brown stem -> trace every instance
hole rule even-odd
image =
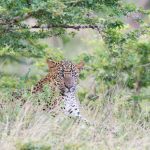
[[[85,29],[95,29],[99,31],[99,33],[102,27],[95,25],[63,25],[59,24],[61,25],[48,25],[43,27],[38,25],[32,26],[29,28],[36,29],[41,28],[48,29],[53,28],[57,28],[72,29],[76,30]]]

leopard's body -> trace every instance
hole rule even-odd
[[[87,120],[80,114],[79,105],[77,102],[76,97],[76,89],[78,82],[79,74],[83,67],[83,63],[82,62],[78,64],[73,64],[72,62],[63,60],[64,61],[56,62],[55,62],[51,60],[47,60],[48,65],[49,69],[49,73],[34,86],[32,92],[34,94],[38,92],[42,92],[45,84],[49,84],[52,90],[52,93],[55,93],[56,90],[59,90],[59,97],[58,97],[51,103],[49,102],[50,105],[47,105],[48,109],[52,110],[62,102],[64,103],[64,105],[63,110],[66,115],[73,116],[77,117],[85,121]]]

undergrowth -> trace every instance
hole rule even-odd
[[[149,121],[150,115],[148,103],[145,101],[140,103],[141,109],[134,111],[132,101],[130,101],[130,95],[132,95],[128,89],[122,89],[118,87],[111,93],[111,97],[102,93],[97,100],[90,100],[85,97],[81,104],[81,112],[89,121],[94,122],[95,125],[89,126],[75,118],[70,118],[66,116],[58,109],[54,110],[57,112],[55,118],[50,111],[42,111],[42,101],[44,105],[44,100],[47,95],[41,94],[34,96],[30,94],[24,94],[25,103],[21,106],[21,102],[18,100],[12,100],[11,93],[10,91],[0,92],[0,149],[3,150],[92,150],[90,149],[97,150],[148,150],[150,146],[150,140],[149,136],[150,130],[150,125]],[[40,105],[38,104],[37,99],[40,99],[41,101]]]

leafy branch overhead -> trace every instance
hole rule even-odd
[[[0,0],[0,42],[1,48],[6,48],[12,51],[18,51],[24,54],[27,52],[31,53],[37,56],[41,56],[38,50],[42,51],[41,47],[38,43],[36,44],[37,39],[42,38],[53,36],[60,36],[65,33],[66,33],[66,29],[73,29],[77,30],[82,29],[89,28],[97,30],[100,33],[104,32],[108,28],[114,28],[122,26],[123,24],[121,17],[126,15],[134,11],[141,11],[132,6],[123,3],[119,0],[70,0],[72,1],[64,0],[33,0]],[[30,18],[35,18],[36,25],[30,26],[25,21]],[[34,31],[31,29],[38,29],[38,30]],[[43,29],[49,29],[46,31]],[[44,50],[42,54],[43,56]]]

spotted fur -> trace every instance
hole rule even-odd
[[[85,116],[84,118],[82,114],[81,116],[79,102],[76,97],[75,92],[68,92],[70,93],[65,93],[63,97],[64,108],[63,106],[62,108],[63,110],[66,115],[79,118],[81,120],[82,120],[88,124],[90,123],[85,119]]]
[[[55,62],[51,60],[47,60],[48,65],[49,69],[49,73],[36,84],[33,89],[32,92],[34,94],[38,92],[42,92],[45,84],[49,84],[52,90],[53,95],[55,94],[56,90],[59,90],[60,97],[61,96],[64,96],[64,94],[72,92],[76,92],[76,88],[78,83],[79,74],[82,69],[84,64],[82,62],[78,64],[74,64],[70,61],[64,60],[59,62]],[[56,99],[49,107],[49,108],[53,108],[54,107],[59,103],[60,99]],[[60,98],[63,99],[62,97]]]
[[[36,84],[33,89],[32,93],[36,93],[43,90],[43,86],[46,84],[48,84],[55,89],[59,89],[61,95],[62,95],[66,92],[72,92],[76,90],[76,87],[78,83],[79,74],[82,69],[84,64],[82,62],[78,64],[73,64],[72,62],[63,60],[64,61],[56,62],[55,62],[51,60],[47,60],[48,65],[49,69],[49,73]]]

